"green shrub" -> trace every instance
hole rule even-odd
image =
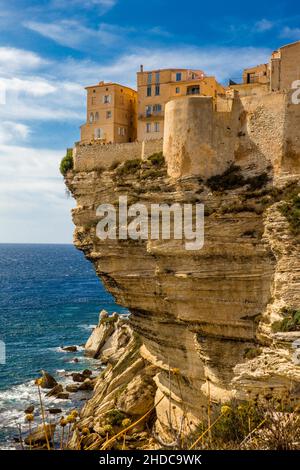
[[[151,169],[147,169],[143,171],[140,177],[142,178],[140,179],[146,179],[157,178],[165,175],[165,170],[163,169],[153,168]]]
[[[67,172],[73,169],[73,149],[67,149],[67,151],[66,155],[62,160],[60,166],[60,171],[63,176],[64,176],[68,173]]]
[[[212,190],[217,191],[227,190],[234,189],[247,185],[251,191],[254,191],[260,189],[268,183],[269,179],[268,174],[265,172],[255,176],[246,178],[242,175],[240,167],[236,165],[232,164],[222,174],[213,176],[207,180],[207,184]]]
[[[281,311],[282,314],[286,317],[282,320],[277,321],[272,324],[272,330],[275,332],[283,332],[296,331],[300,331],[300,310],[288,307],[284,307]]]
[[[139,159],[133,159],[131,160],[127,160],[123,165],[118,167],[117,170],[117,174],[120,176],[126,175],[133,174],[138,170],[141,168],[141,160]]]
[[[228,408],[229,408],[228,412],[224,414],[218,423],[214,427],[212,431],[213,439],[222,441],[223,442],[235,442],[240,443],[255,427],[259,425],[263,418],[263,413],[251,402],[244,402],[239,404],[233,400],[229,404]]]
[[[296,235],[300,234],[300,196],[297,194],[292,197],[291,200],[287,201],[279,208],[281,213],[286,217],[289,223],[292,233]]]
[[[148,157],[148,161],[154,166],[159,167],[163,166],[165,163],[165,159],[162,152],[157,152],[159,153],[155,153]]]
[[[215,191],[220,190],[220,191],[228,189],[234,189],[244,185],[245,181],[243,175],[241,174],[241,170],[239,166],[231,164],[229,168],[224,171],[223,174],[217,175],[211,177],[207,180],[207,184],[211,189]]]
[[[117,409],[112,409],[107,413],[107,417],[109,424],[111,424],[113,426],[119,426],[123,423],[122,422],[126,417],[126,415],[122,412]]]
[[[260,189],[265,186],[268,182],[269,181],[269,177],[267,173],[265,172],[264,172],[259,175],[247,178],[245,181],[247,185],[248,185],[250,190],[254,191]]]

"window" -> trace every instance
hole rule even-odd
[[[95,134],[94,132],[95,139],[103,139],[103,129],[101,128],[97,128],[96,130],[95,128]]]
[[[92,113],[90,113],[89,120],[90,123],[92,124],[94,121],[94,114]]]
[[[255,73],[247,73],[247,82],[248,84],[253,83],[256,81],[255,78]]]
[[[176,81],[181,81],[182,79],[182,74],[183,73],[179,72],[177,73],[176,74]]]
[[[160,124],[157,122],[155,122],[154,125],[154,131],[156,132],[160,132]]]
[[[156,72],[155,77],[156,84],[157,83],[161,82],[160,81],[160,72]]]
[[[126,134],[126,128],[122,127],[118,127],[118,135],[121,136],[125,136]]]
[[[152,95],[152,91],[151,86],[148,86],[147,89],[147,97],[150,97]]]
[[[152,107],[151,105],[147,105],[146,108],[146,117],[147,117],[151,116],[152,112]]]
[[[148,84],[151,84],[152,82],[152,72],[148,73]]]
[[[153,107],[153,113],[154,113],[156,114],[161,112],[162,111],[162,107],[161,104],[155,104]]]
[[[180,87],[176,87],[176,94],[179,94],[180,92]]]
[[[112,116],[112,112],[111,111],[107,111],[106,114],[106,119],[110,119]]]
[[[98,121],[99,119],[99,114],[97,111],[95,114],[95,121]]]
[[[188,86],[187,89],[187,95],[199,95],[200,93],[200,87],[199,85],[196,85],[192,86]]]
[[[146,123],[146,133],[151,133],[151,123]]]
[[[155,94],[156,96],[160,95],[160,85],[156,85],[155,88]]]
[[[103,98],[103,102],[104,104],[111,103],[111,95],[104,95]]]

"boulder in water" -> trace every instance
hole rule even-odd
[[[50,408],[46,410],[50,413],[48,414],[58,414],[62,413],[62,410],[59,408]]]
[[[62,347],[62,350],[68,352],[77,352],[77,346],[65,346],[67,347]]]
[[[26,445],[30,445],[30,444],[34,446],[41,445],[45,444],[47,441],[47,437],[49,442],[52,442],[55,429],[55,424],[46,424],[45,427],[42,425],[38,426],[34,431],[25,438],[25,443]]]
[[[60,384],[58,384],[50,390],[46,395],[46,397],[49,397],[56,396],[60,393],[63,392],[63,386]]]
[[[32,414],[34,411],[34,405],[31,405],[27,407],[24,411],[26,414]]]
[[[41,370],[42,374],[40,385],[42,388],[50,389],[54,388],[57,384],[57,381],[47,372],[43,370],[42,371]]]
[[[69,399],[69,393],[63,392],[61,392],[57,394],[56,397],[57,399],[61,399],[65,400]]]

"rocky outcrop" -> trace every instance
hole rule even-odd
[[[140,416],[155,403],[154,429],[162,436],[168,436],[170,428],[182,428],[187,434],[205,417],[208,403],[226,402],[234,397],[241,399],[272,389],[272,393],[288,393],[292,396],[300,396],[300,369],[294,358],[293,340],[300,334],[273,333],[272,323],[283,317],[283,307],[299,308],[300,300],[299,238],[291,232],[289,223],[280,210],[281,201],[297,190],[297,181],[293,183],[293,177],[277,179],[275,188],[270,165],[258,171],[255,165],[245,167],[241,174],[236,167],[212,182],[195,176],[174,180],[167,176],[165,166],[156,167],[148,160],[131,171],[112,170],[67,173],[66,182],[77,203],[73,218],[76,227],[74,243],[93,263],[98,275],[119,304],[128,308],[131,313],[129,322],[100,322],[87,344],[87,352],[107,363],[107,367],[98,379],[92,399],[88,401],[82,412],[82,425],[90,426],[96,431],[103,428],[103,417],[108,411],[116,408],[129,415]],[[138,201],[148,206],[152,203],[175,203],[202,202],[205,206],[205,246],[200,251],[186,251],[182,240],[99,240],[96,235],[96,208],[101,203],[116,204],[119,195],[127,195],[131,203]]]

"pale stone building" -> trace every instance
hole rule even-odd
[[[291,89],[293,82],[300,79],[300,41],[295,42],[284,46],[273,52],[268,63],[255,66],[244,70],[243,73],[243,84],[231,84],[230,86],[239,92],[242,96],[248,94],[259,94],[271,91],[286,91]]]
[[[146,71],[143,70],[143,65],[137,75],[138,105],[138,141],[157,139],[162,138],[164,133],[164,116],[165,106],[168,101],[184,96],[193,95],[211,96],[215,100],[218,93],[224,93],[224,88],[218,83],[214,77],[206,77],[203,71],[199,70],[179,69],[169,69]]]
[[[87,93],[87,121],[81,128],[81,143],[97,142],[108,143],[123,143],[135,141],[137,134],[137,119],[136,115],[137,101],[137,95],[136,91],[128,87],[115,83],[110,83],[100,82],[98,85],[86,87]]]

